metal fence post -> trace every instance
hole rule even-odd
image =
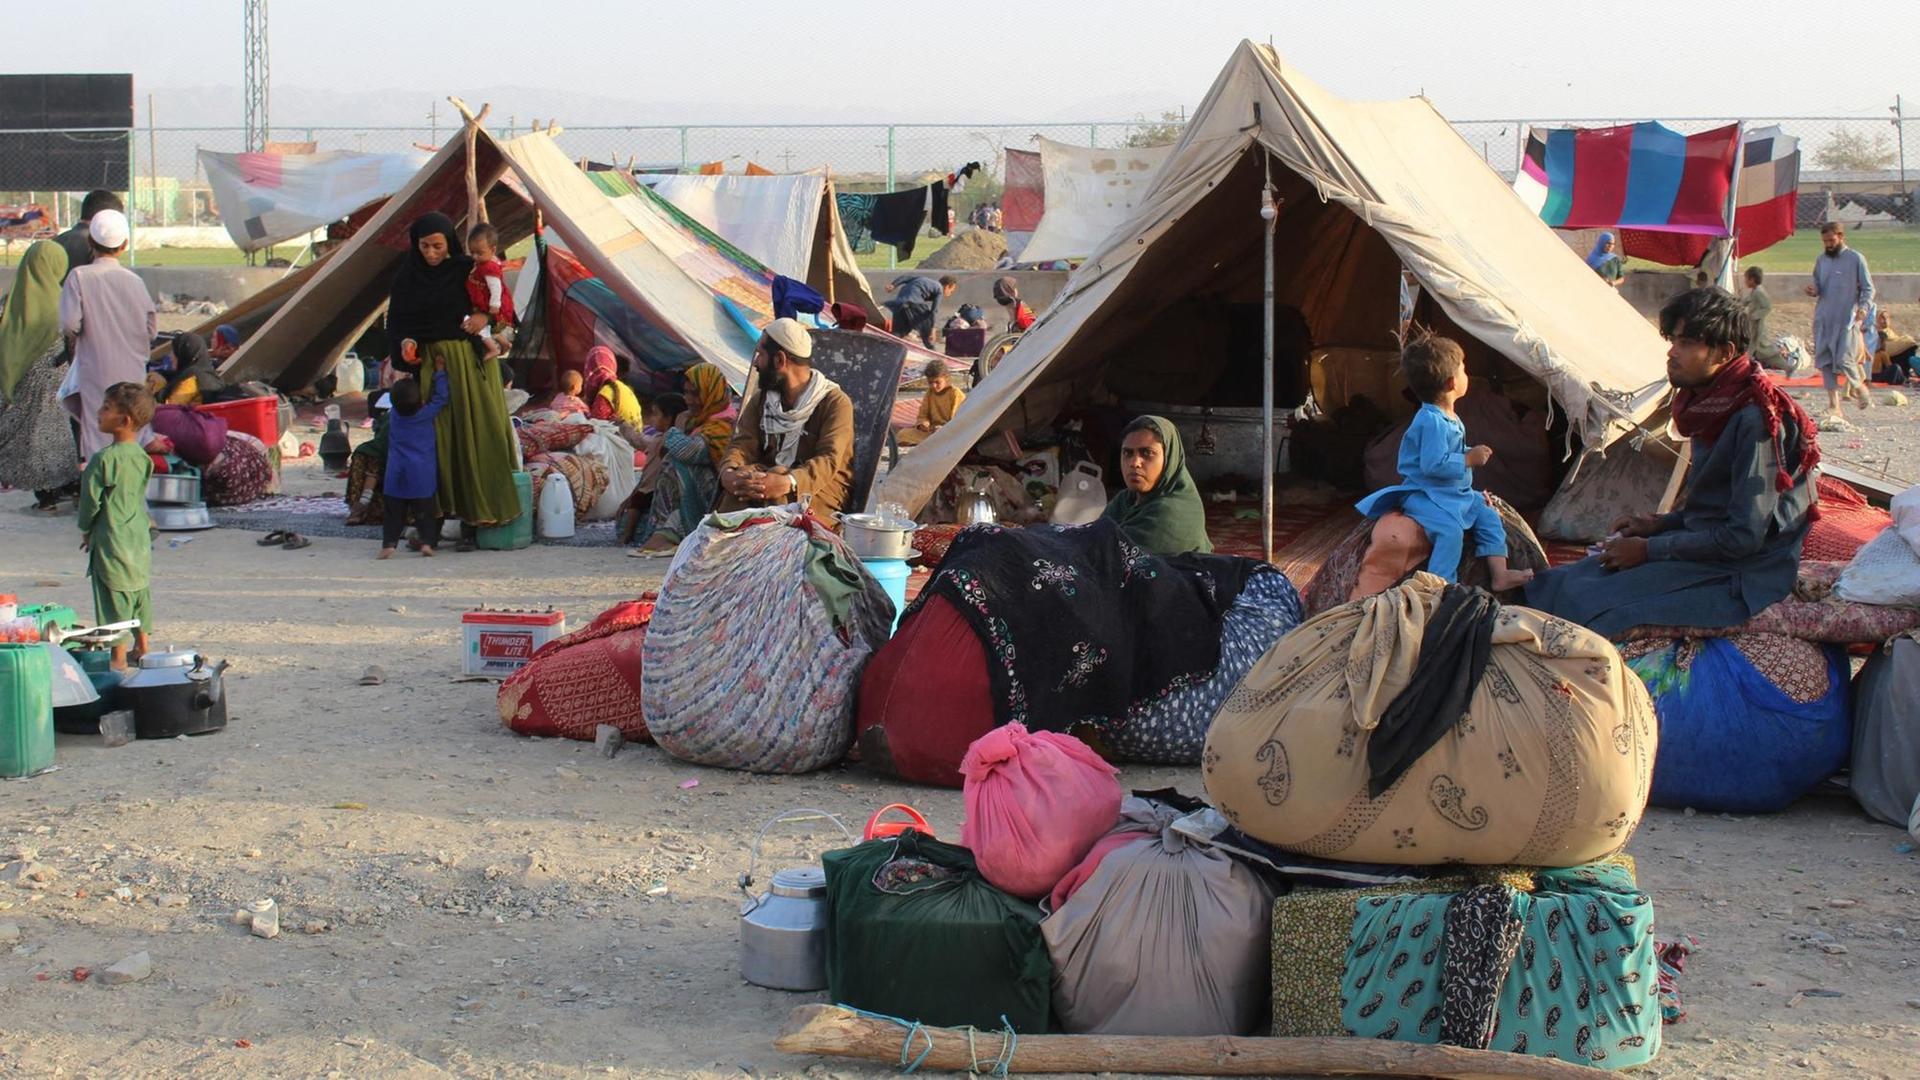
[[[890,193],[896,191],[896,128],[890,124],[886,130],[887,171],[886,190]],[[897,246],[890,245],[888,263],[890,269],[897,268]]]
[[[679,136],[680,158],[679,169],[683,174],[687,171],[689,164],[689,129],[685,126],[681,126],[678,130]]]
[[[1098,125],[1089,125],[1089,146],[1097,149],[1099,145],[1098,138]]]
[[[128,266],[135,269],[138,265],[138,258],[136,240],[136,220],[138,216],[137,183],[137,141],[132,130],[128,130],[129,167],[128,188],[130,211],[127,216],[128,228],[128,242],[127,246]]]

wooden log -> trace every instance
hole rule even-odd
[[[467,221],[469,228],[475,224],[488,222],[488,216],[485,202],[479,196],[477,181],[477,136],[481,125],[490,112],[490,103],[484,103],[477,114],[458,96],[449,96],[448,100],[453,104],[463,118],[463,130],[465,154],[465,179],[469,210]]]
[[[1009,1073],[1129,1072],[1149,1075],[1434,1077],[1441,1080],[1590,1080],[1609,1075],[1605,1070],[1528,1055],[1372,1039],[1113,1036],[1112,1035],[1018,1035],[1007,1069]],[[774,1044],[777,1051],[902,1063],[909,1028],[888,1019],[874,1019],[831,1005],[800,1005],[791,1014]],[[912,1035],[903,1060],[909,1064],[926,1052],[919,1068],[991,1073],[1004,1051],[1005,1033],[921,1026]]]

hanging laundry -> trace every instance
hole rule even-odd
[[[895,245],[900,258],[910,258],[920,230],[926,220],[930,195],[928,188],[918,187],[912,189],[873,196],[875,200],[870,221],[872,235],[875,242]]]
[[[929,203],[930,209],[929,220],[934,230],[941,235],[951,235],[951,220],[948,202],[948,186],[943,182],[937,181],[929,186]]]
[[[956,193],[964,191],[969,178],[981,169],[981,164],[977,161],[972,161],[947,176],[946,183],[951,192]]]
[[[871,221],[878,196],[866,193],[837,193],[834,197],[843,228],[855,253],[869,253],[875,250],[876,244],[871,228]]]
[[[825,297],[804,283],[782,275],[775,275],[772,286],[771,297],[775,318],[791,318],[801,312],[818,315],[825,306]]]

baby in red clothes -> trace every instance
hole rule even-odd
[[[503,263],[499,257],[497,231],[491,224],[481,223],[474,226],[468,233],[468,251],[474,266],[466,282],[471,304],[476,312],[485,312],[490,326],[477,334],[489,358],[498,356],[511,346],[517,322],[511,292],[506,288]]]

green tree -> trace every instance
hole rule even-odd
[[[1814,160],[1820,168],[1838,171],[1871,171],[1889,168],[1893,165],[1896,157],[1892,141],[1885,132],[1879,132],[1870,137],[1850,129],[1841,129],[1834,132],[1816,152]]]
[[[1185,126],[1186,120],[1183,109],[1179,111],[1163,111],[1158,120],[1149,120],[1143,115],[1138,115],[1135,123],[1122,143],[1124,147],[1137,148],[1155,147],[1173,144],[1178,140]]]

